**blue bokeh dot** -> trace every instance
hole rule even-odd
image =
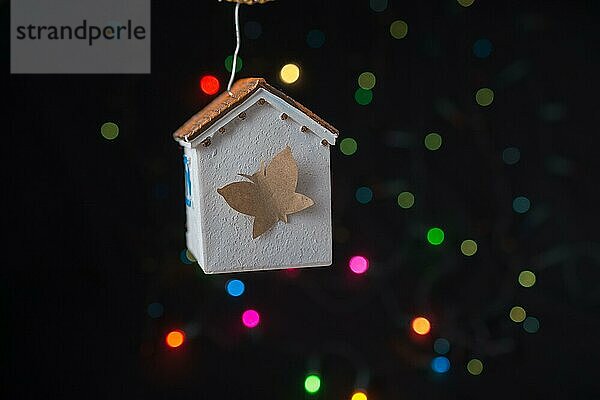
[[[438,356],[433,359],[431,363],[431,367],[434,372],[439,373],[446,373],[450,368],[450,363],[449,359],[443,356]]]
[[[509,165],[513,165],[519,162],[520,158],[520,151],[518,148],[514,147],[509,147],[503,150],[502,157],[504,162]]]
[[[439,354],[446,354],[449,352],[450,348],[450,344],[448,340],[444,338],[439,338],[435,340],[434,345],[434,351]]]
[[[480,58],[484,58],[488,57],[491,53],[493,48],[492,43],[487,39],[479,39],[474,43],[473,48],[473,52],[476,57]]]
[[[244,292],[245,291],[245,287],[244,283],[240,280],[236,279],[232,279],[227,282],[226,289],[229,295],[234,296],[232,297],[237,297],[241,296]]]
[[[163,305],[157,302],[155,302],[148,305],[147,310],[148,315],[152,318],[158,318],[162,316],[164,311],[164,309]]]
[[[518,213],[522,214],[525,213],[529,210],[531,205],[530,201],[527,197],[521,196],[517,196],[513,201],[513,210]]]
[[[249,21],[245,23],[244,28],[244,32],[246,36],[250,39],[254,40],[259,38],[261,36],[262,32],[262,26],[259,22],[255,21]]]
[[[366,204],[370,202],[373,198],[373,193],[371,189],[367,187],[359,187],[356,191],[355,196],[357,201],[362,204]]]
[[[322,31],[317,29],[312,29],[314,30],[309,31],[306,38],[308,46],[315,49],[323,46],[325,42],[325,35]]]

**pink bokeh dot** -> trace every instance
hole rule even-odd
[[[249,310],[244,311],[242,315],[242,321],[245,326],[249,328],[253,328],[255,327],[259,324],[260,320],[260,316],[258,312],[252,309],[247,309]]]
[[[368,269],[369,268],[369,264],[368,259],[362,256],[354,256],[350,259],[349,263],[349,267],[351,271],[357,274],[361,274],[365,273]]]

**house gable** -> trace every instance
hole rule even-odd
[[[195,115],[174,133],[174,138],[184,147],[195,147],[206,140],[211,138],[220,131],[230,122],[248,110],[252,105],[268,103],[280,112],[295,121],[302,126],[305,132],[314,134],[331,145],[335,144],[338,133],[336,129],[308,109],[268,84],[262,78],[249,78],[238,81],[232,89],[233,97],[225,91],[206,107]]]

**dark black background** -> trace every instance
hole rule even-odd
[[[211,99],[198,90],[198,78],[208,72],[227,82],[223,61],[233,50],[232,5],[210,1],[157,1],[152,4],[152,75],[8,75],[9,6],[2,2],[3,48],[9,91],[3,94],[9,129],[5,131],[6,199],[17,198],[17,207],[5,207],[6,255],[2,267],[3,338],[2,343],[3,386],[17,398],[144,398],[304,399],[303,378],[309,369],[318,368],[324,382],[318,399],[348,399],[356,386],[367,388],[369,399],[470,398],[589,398],[598,393],[600,273],[597,199],[598,109],[598,5],[592,1],[477,1],[467,9],[452,1],[391,1],[385,12],[373,13],[367,1],[279,1],[263,6],[241,7],[241,21],[259,21],[264,31],[258,40],[242,39],[243,76],[262,76],[336,126],[344,137],[356,137],[360,151],[348,158],[332,147],[334,267],[301,271],[296,278],[279,271],[233,275],[246,281],[245,296],[233,300],[223,289],[229,276],[205,276],[197,266],[181,263],[185,223],[181,153],[170,133]],[[444,336],[452,343],[450,372],[440,376],[431,372],[432,340]],[[357,75],[370,70],[378,77],[372,104],[359,107],[353,99]],[[540,320],[540,331],[531,335],[508,319],[508,309],[519,303]],[[432,319],[432,334],[420,341],[409,335],[409,321],[417,314]],[[368,256],[372,265],[365,277],[350,276],[346,260],[358,252]],[[262,311],[261,328],[248,333],[239,323],[240,312],[251,306]],[[280,67],[289,61],[301,65],[301,80],[289,87],[277,79]],[[188,341],[177,351],[165,349],[163,336],[172,328],[187,329]],[[426,228],[435,225],[445,227],[446,242],[434,248],[425,242]],[[538,283],[530,290],[519,287],[515,278],[523,267],[536,271]],[[483,86],[495,89],[494,103],[485,109],[474,102],[474,91]],[[472,45],[480,37],[493,42],[493,53],[483,60],[473,56]],[[426,151],[421,140],[430,131],[440,132],[445,142],[437,152]],[[98,130],[104,121],[118,121],[121,135],[114,141],[104,140]],[[308,48],[305,37],[310,29],[322,29],[327,40],[321,49]],[[394,41],[388,25],[398,18],[409,22],[407,38]],[[502,150],[510,145],[521,149],[521,161],[512,167],[502,163]],[[472,259],[460,255],[459,245],[464,238],[476,238],[480,249]],[[415,208],[401,210],[394,197],[404,189],[416,194]],[[524,216],[511,211],[512,198],[525,194],[533,204]],[[473,356],[483,360],[485,370],[481,376],[469,376],[464,365]],[[363,206],[353,196],[358,186],[371,186],[375,200]],[[152,302],[161,302],[166,310],[161,318],[151,319],[145,309]],[[452,104],[450,115],[440,111],[442,104]]]

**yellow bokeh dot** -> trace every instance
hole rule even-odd
[[[117,124],[113,122],[106,122],[104,123],[103,123],[100,130],[103,137],[108,140],[112,140],[116,139],[119,133],[119,128]]]
[[[518,277],[518,281],[520,285],[527,288],[531,287],[535,284],[536,280],[536,276],[533,272],[528,270],[523,270],[525,271],[521,271]]]
[[[512,307],[509,314],[510,318],[513,322],[515,322],[519,323],[525,320],[526,316],[526,312],[525,309],[519,306],[516,306]]]
[[[467,371],[473,375],[479,375],[482,373],[483,369],[483,364],[481,360],[477,359],[471,359],[467,364]]]
[[[188,260],[192,262],[196,262],[197,261],[194,256],[190,251],[189,249],[186,249],[186,253],[185,253]]]
[[[468,7],[472,5],[473,4],[475,0],[457,0],[457,1],[460,5],[464,7]]]
[[[491,105],[494,99],[494,93],[492,89],[488,88],[482,88],[476,91],[475,97],[476,103],[483,107],[485,107]]]
[[[461,252],[466,256],[472,256],[476,253],[478,248],[477,244],[474,240],[468,239],[464,240],[461,244]]]
[[[283,82],[288,84],[292,84],[298,80],[300,75],[300,71],[299,67],[295,64],[290,63],[283,66],[280,72],[280,77]]]
[[[390,33],[394,39],[401,39],[406,37],[408,32],[408,26],[406,22],[402,20],[395,20],[390,26]]]
[[[366,400],[368,399],[366,394],[364,392],[360,391],[359,391],[357,392],[356,392],[352,395],[351,400]]]

